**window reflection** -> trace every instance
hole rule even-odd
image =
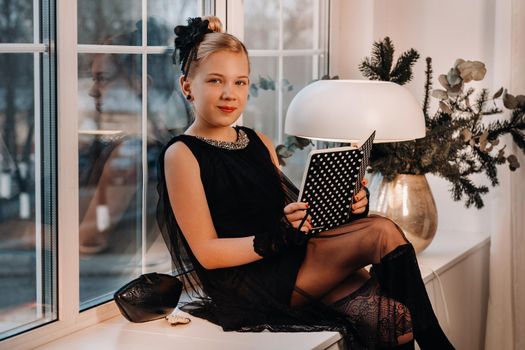
[[[147,73],[142,71],[142,54],[80,54],[79,59],[79,164],[80,208],[79,239],[81,258],[80,297],[82,309],[109,298],[113,291],[141,273],[146,264],[152,269],[169,271],[171,264],[165,247],[157,230],[155,216],[156,200],[156,162],[162,146],[173,136],[185,130],[190,121],[186,103],[176,89],[178,77],[170,54],[151,55],[147,57]],[[148,19],[148,34],[151,45],[162,46],[173,30],[162,20],[153,17]],[[135,31],[107,38],[104,43],[131,45],[141,41],[141,21],[137,21]],[[142,79],[146,75],[148,102],[144,101]],[[148,109],[145,130],[143,124],[142,109],[146,104]],[[145,141],[146,163],[143,163],[143,140]],[[143,167],[148,175],[143,178]]]

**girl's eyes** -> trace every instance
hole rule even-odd
[[[238,85],[243,86],[247,85],[247,82],[242,80],[238,81],[236,81],[235,84]],[[214,83],[221,83],[221,80],[219,79],[211,79],[209,80],[208,81],[208,82],[216,84]]]

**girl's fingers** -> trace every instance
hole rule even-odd
[[[365,210],[365,208],[358,208],[360,209],[352,210],[353,215],[354,214],[360,214],[364,212]]]
[[[363,186],[366,186],[368,184],[368,180],[365,178],[363,178],[361,182]]]
[[[308,208],[308,204],[304,202],[293,202],[284,207],[284,214],[288,215],[298,211],[306,210]]]
[[[302,210],[298,211],[297,211],[291,214],[286,215],[287,219],[291,222],[291,221],[302,220],[304,216],[306,213],[306,211]],[[309,215],[308,214],[307,220],[310,219],[311,221],[311,216]]]
[[[291,214],[286,215],[288,216],[287,217],[290,222],[294,221],[301,220],[304,215],[300,212],[295,212]]]
[[[311,230],[311,225],[307,225],[307,223],[306,223],[301,227],[300,231],[307,233]]]
[[[360,201],[364,198],[366,198],[366,193],[362,188],[354,197],[354,201],[356,202]]]
[[[303,231],[306,227],[309,231],[312,227],[312,225],[307,219],[303,224],[301,228],[301,231]],[[293,227],[296,228],[298,228],[302,220],[303,219],[299,220],[298,220],[291,222]]]
[[[364,212],[365,209],[367,204],[368,204],[368,199],[367,201],[366,196],[364,199],[352,205],[352,213],[356,214]]]

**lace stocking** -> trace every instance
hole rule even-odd
[[[389,347],[398,345],[398,337],[412,332],[412,323],[410,314],[406,306],[384,295],[379,286],[376,279],[372,277],[362,286],[357,290],[349,295],[331,304],[333,308],[349,317],[363,339],[366,343],[370,345],[374,344],[383,347]]]

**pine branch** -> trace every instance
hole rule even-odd
[[[432,59],[429,57],[426,58],[425,82],[424,93],[423,110],[427,126],[430,117],[429,112],[430,99],[430,95],[432,88],[432,72],[433,74],[432,65]]]
[[[482,115],[484,106],[486,103],[488,99],[488,90],[484,88],[483,88],[480,93],[476,101],[475,105],[476,107],[476,111],[473,111],[473,124],[476,125]]]
[[[525,134],[522,132],[517,130],[513,130],[510,132],[514,142],[516,143],[519,148],[521,148],[525,155]]]
[[[396,64],[394,68],[390,74],[390,81],[394,82],[400,85],[403,85],[412,80],[413,76],[412,71],[412,67],[420,57],[419,53],[415,49],[411,49],[401,54],[401,55],[398,59]]]
[[[493,187],[499,184],[499,182],[497,178],[497,171],[495,159],[489,155],[489,154],[482,151],[477,147],[475,147],[475,153],[476,151],[478,157],[480,158],[482,166],[480,170],[480,171],[484,169],[485,169],[486,176],[489,178]]]
[[[468,197],[468,198],[465,204],[468,209],[473,203],[477,209],[483,208],[484,203],[481,197],[482,194],[488,193],[488,188],[485,186],[480,186],[478,187],[474,185],[470,179],[466,179],[462,178],[460,182],[464,192]]]
[[[403,53],[399,57],[393,70],[392,68],[394,53],[394,45],[389,37],[385,37],[382,41],[373,42],[371,57],[366,57],[359,65],[360,72],[367,78],[371,80],[390,81],[403,85],[404,84],[412,79],[412,67],[419,57],[419,53],[413,49]]]
[[[380,51],[381,53],[379,62],[381,67],[381,74],[382,80],[386,80],[386,81],[390,80],[390,72],[392,68],[393,59],[394,51],[394,45],[389,37],[385,37],[385,39],[380,44]]]
[[[369,58],[366,58],[360,63],[359,68],[360,72],[367,78],[370,80],[382,80],[381,75],[380,68],[371,63]]]
[[[457,178],[447,178],[447,180],[451,182],[452,186],[450,190],[455,201],[459,201],[463,198],[463,194],[467,196],[467,199],[464,205],[468,208],[474,204],[476,208],[481,209],[484,205],[481,195],[488,193],[488,189],[486,186],[482,186],[476,187],[470,179],[463,177]]]

